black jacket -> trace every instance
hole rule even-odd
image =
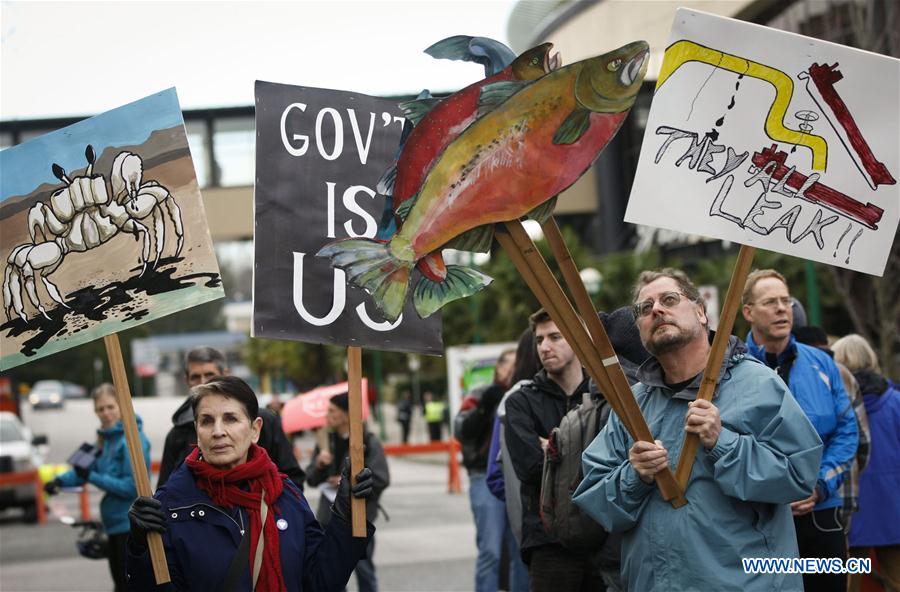
[[[567,412],[581,404],[582,394],[588,391],[588,381],[586,377],[571,396],[567,396],[560,386],[547,377],[543,370],[536,375],[534,380],[508,396],[505,403],[506,414],[505,419],[506,424],[505,435],[509,457],[515,471],[521,482],[522,511],[523,515],[521,550],[527,561],[530,557],[530,550],[543,545],[559,543],[546,533],[540,518],[540,494],[544,457],[539,438],[548,438],[553,428],[557,427]]]
[[[194,420],[190,399],[188,397],[172,416],[173,425],[165,439],[157,485],[157,489],[165,484],[172,472],[179,467],[197,442]],[[294,456],[292,446],[283,432],[280,419],[270,410],[261,407],[258,412],[263,421],[258,444],[265,449],[280,471],[299,487],[302,492],[305,475]]]
[[[454,420],[454,435],[460,442],[462,447],[463,463],[469,472],[484,473],[487,469],[488,457],[493,430],[493,425],[497,407],[506,390],[504,386],[497,384],[494,384],[474,391],[464,398],[462,408]]]
[[[381,495],[390,483],[390,476],[385,454],[381,443],[375,435],[365,430],[363,439],[364,451],[364,465],[372,471],[374,480],[372,496],[368,498],[366,506],[366,516],[368,521],[374,523],[376,519]],[[316,444],[311,463],[307,466],[307,481],[310,486],[317,487],[329,477],[339,475],[344,458],[349,456],[349,438],[342,438],[333,432],[329,432],[329,445],[333,458],[332,462],[320,470],[316,465],[316,460],[321,448]],[[330,508],[331,504],[323,494],[320,499],[316,515],[323,527],[327,523],[331,515]]]

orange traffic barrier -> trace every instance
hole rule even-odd
[[[461,447],[459,441],[452,439],[449,441],[432,442],[423,444],[386,444],[383,446],[386,456],[403,456],[415,454],[421,454],[447,452],[449,456],[448,463],[448,492],[453,493],[461,493],[461,487],[458,455]]]
[[[42,525],[46,523],[47,519],[44,501],[43,483],[37,470],[24,472],[10,473],[0,474],[0,487],[28,484],[33,484],[35,489],[35,501],[38,523]]]

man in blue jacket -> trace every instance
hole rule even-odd
[[[841,511],[844,502],[838,491],[852,465],[859,441],[857,423],[838,369],[833,360],[823,351],[797,342],[791,333],[793,318],[790,295],[785,278],[773,269],[753,271],[747,278],[742,296],[742,314],[751,326],[746,343],[751,354],[777,372],[788,387],[815,428],[824,444],[824,449],[815,488],[810,496],[791,504],[795,522],[800,556],[819,558],[847,558],[845,526]],[[846,588],[846,574],[804,574],[804,585],[807,590],[843,592]]]
[[[696,287],[682,271],[667,269],[641,274],[635,288],[635,315],[642,343],[652,356],[640,366],[633,392],[656,442],[634,441],[615,412],[583,455],[584,478],[573,495],[574,502],[611,532],[622,532],[621,574],[626,589],[644,592],[679,590],[801,591],[803,582],[799,574],[757,569],[742,560],[798,557],[796,540],[789,502],[807,495],[813,489],[823,444],[786,387],[772,371],[745,354],[743,343],[731,336],[718,377],[719,383],[711,402],[696,398],[711,349],[705,305]],[[676,509],[663,499],[655,483],[655,475],[667,465],[673,469],[686,431],[698,435],[701,444],[685,492],[688,504]]]

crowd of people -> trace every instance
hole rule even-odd
[[[542,310],[534,314],[515,354],[505,351],[498,361],[493,385],[467,395],[455,423],[470,476],[472,511],[477,532],[476,590],[781,590],[860,590],[858,573],[769,573],[747,569],[742,559],[876,557],[878,578],[886,590],[900,590],[900,499],[894,494],[900,484],[900,390],[882,372],[873,348],[859,335],[845,336],[829,346],[824,329],[809,326],[783,275],[774,270],[757,270],[747,277],[740,308],[750,330],[744,338],[729,337],[712,402],[697,397],[714,338],[703,298],[688,276],[676,269],[641,273],[635,285],[632,305],[600,316],[618,357],[614,359],[628,379],[655,442],[636,441],[587,374],[554,321]],[[677,508],[663,498],[654,483],[661,470],[675,468],[686,433],[697,435],[700,445],[685,491],[687,505]],[[584,449],[559,440],[588,401],[592,406]],[[564,454],[577,455],[582,462],[578,475],[548,470]],[[552,498],[553,478],[572,480],[570,506]],[[505,506],[506,513],[487,512],[480,491],[483,471],[488,490]],[[537,364],[524,373],[506,374],[510,362],[517,368]],[[589,530],[586,520],[601,525],[600,533]],[[486,465],[478,454],[489,441]],[[519,547],[519,556],[504,555],[504,550]],[[590,532],[594,544],[584,545],[584,532]],[[511,574],[502,589],[503,572]]]
[[[550,314],[540,309],[531,316],[516,349],[505,350],[497,360],[492,383],[467,393],[452,424],[469,478],[469,499],[476,532],[475,591],[720,590],[859,590],[859,578],[842,573],[770,573],[747,570],[743,558],[877,558],[878,574],[886,590],[900,590],[900,387],[884,374],[873,348],[859,335],[844,336],[830,345],[823,329],[806,326],[785,278],[775,270],[753,271],[742,292],[741,311],[750,328],[744,339],[730,335],[712,401],[697,398],[714,339],[704,301],[688,276],[676,269],[642,272],[635,283],[632,303],[600,317],[617,355],[604,364],[621,366],[655,441],[636,441],[584,368]],[[304,472],[275,412],[260,407],[251,386],[230,374],[221,351],[199,346],[185,356],[185,381],[191,394],[175,412],[165,442],[156,494],[137,497],[114,387],[104,383],[92,393],[99,426],[95,460],[49,481],[46,492],[90,482],[106,492],[100,510],[109,541],[109,566],[116,590],[157,589],[148,550],[148,532],[161,534],[174,589],[343,590],[355,570],[360,591],[377,591],[374,527],[390,474],[382,444],[374,434],[364,431],[364,469],[350,480],[348,395],[332,397],[326,418],[329,431],[319,441]],[[674,468],[687,432],[700,442],[681,508],[665,500],[655,485],[661,471]],[[432,439],[441,439],[447,406],[429,392],[422,408]],[[352,498],[365,499],[365,538],[351,536]],[[398,420],[407,443],[415,404],[408,394],[398,400]],[[313,511],[304,496],[304,485],[319,489],[319,506]],[[141,434],[145,460],[150,458],[149,441]]]

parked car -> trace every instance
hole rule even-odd
[[[35,383],[28,397],[29,401],[34,409],[45,408],[62,408],[66,399],[87,397],[87,390],[83,387],[69,382],[57,380],[42,380]]]
[[[0,473],[26,472],[36,470],[43,462],[43,455],[37,447],[47,445],[47,437],[43,435],[34,436],[15,414],[8,412],[0,412]],[[24,484],[0,488],[0,511],[12,507],[20,507],[24,509],[26,522],[35,522],[37,518],[37,503],[43,503],[43,499],[36,499],[34,483]]]

